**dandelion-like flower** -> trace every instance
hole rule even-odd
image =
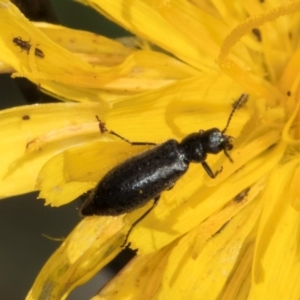
[[[170,191],[163,193],[158,205],[133,231],[130,237],[131,246],[138,249],[138,255],[108,284],[97,294],[96,299],[299,299],[298,277],[299,271],[299,192],[298,188],[299,162],[299,50],[300,1],[237,1],[225,4],[221,1],[119,1],[83,1],[139,37],[139,50],[127,47],[109,39],[89,33],[47,24],[34,24],[25,19],[9,1],[0,0],[0,28],[5,28],[0,37],[2,72],[14,70],[13,76],[25,76],[46,92],[56,95],[65,103],[15,108],[1,112],[1,157],[6,157],[2,164],[0,193],[2,197],[38,189],[48,205],[58,206],[69,202],[94,187],[107,171],[127,158],[150,147],[134,147],[105,133],[100,135],[96,115],[107,123],[107,127],[134,141],[147,141],[159,143],[171,138],[180,140],[190,133],[215,127],[223,129],[233,104],[243,92],[249,94],[249,102],[235,114],[227,133],[234,137],[233,164],[223,155],[209,157],[207,161],[214,171],[223,166],[223,170],[216,179],[210,179],[199,165],[194,164]],[[87,281],[117,254],[129,228],[153,203],[148,204],[129,214],[115,217],[90,217],[83,219],[44,266],[28,295],[28,299],[50,298],[63,299],[77,286]],[[150,45],[156,45],[165,52],[154,50]],[[21,44],[20,40],[31,44]]]

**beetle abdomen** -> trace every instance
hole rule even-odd
[[[133,157],[120,164],[107,173],[95,188],[90,197],[83,206],[81,212],[84,215],[117,215],[129,212],[144,205],[150,200],[160,195],[163,191],[172,187],[175,183],[187,170],[189,163],[184,160],[179,148],[177,140],[168,140],[168,141]]]

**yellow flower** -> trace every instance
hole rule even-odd
[[[221,1],[145,1],[108,1],[100,0],[82,1],[145,40],[141,45],[142,50],[134,50],[100,36],[47,24],[34,24],[26,20],[9,1],[0,0],[0,28],[7,28],[0,35],[2,70],[15,69],[14,76],[25,76],[40,86],[45,91],[65,100],[73,100],[80,103],[66,103],[17,108],[1,112],[0,122],[3,145],[1,149],[7,158],[1,169],[1,197],[37,189],[41,190],[40,196],[49,204],[58,206],[67,203],[92,188],[107,171],[125,159],[149,147],[133,147],[107,134],[100,135],[95,114],[107,123],[108,128],[133,141],[161,142],[171,138],[181,139],[190,133],[215,127],[224,128],[233,103],[243,92],[250,95],[248,103],[235,113],[227,133],[235,137],[232,165],[224,155],[211,156],[206,160],[213,170],[224,169],[216,179],[210,179],[199,165],[194,164],[171,191],[163,193],[158,205],[133,231],[129,238],[133,248],[139,248],[138,255],[94,299],[299,299],[298,276],[300,269],[298,256],[299,240],[298,234],[300,205],[298,188],[299,166],[299,67],[300,53],[299,49],[300,1],[285,1],[279,5],[277,1],[237,1],[225,4]],[[46,298],[63,299],[77,286],[87,281],[117,254],[129,228],[153,203],[149,204],[125,216],[111,217],[91,217],[83,219],[41,270],[27,298],[32,299]],[[31,44],[22,53],[14,41],[15,36]],[[164,54],[153,50],[146,41],[157,45],[169,54]],[[65,41],[72,38],[72,47]]]

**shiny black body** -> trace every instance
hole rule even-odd
[[[207,154],[210,153],[216,154],[221,151],[228,150],[232,148],[229,137],[222,133],[216,127],[209,130],[193,133],[189,135],[179,143],[175,140],[169,140],[129,159],[114,168],[105,175],[95,188],[88,199],[82,207],[81,212],[84,216],[95,215],[99,215],[114,216],[130,212],[146,204],[149,200],[154,199],[159,196],[162,192],[171,188],[176,182],[187,170],[190,163],[201,163],[210,177],[214,178],[219,172],[213,173],[205,161]]]
[[[82,215],[118,215],[132,211],[144,205],[150,200],[155,198],[165,190],[170,189],[179,178],[187,171],[189,163],[183,154],[176,140],[168,140],[168,141],[131,158],[114,168],[103,177],[92,193],[90,200],[82,207]]]
[[[205,131],[201,130],[198,132],[190,134],[183,139],[180,143],[175,140],[171,139],[159,145],[153,143],[137,142],[131,142],[113,131],[107,129],[102,121],[98,119],[99,123],[99,128],[102,133],[107,132],[118,137],[132,145],[154,145],[154,147],[131,158],[118,165],[107,173],[101,180],[92,192],[81,208],[81,214],[85,216],[96,215],[105,215],[114,216],[130,212],[138,208],[143,206],[154,198],[153,206],[146,211],[139,219],[134,222],[125,239],[124,245],[126,244],[128,237],[134,226],[142,220],[156,205],[162,192],[172,188],[178,179],[184,175],[188,169],[190,163],[201,163],[206,172],[211,178],[215,178],[222,170],[219,170],[214,173],[206,162],[207,154],[217,154],[222,151],[232,161],[227,151],[233,149],[232,138],[224,134],[229,124],[234,111],[243,103],[247,100],[248,95],[243,94],[235,104],[233,109],[230,115],[225,129],[221,131],[217,128],[213,128]]]
[[[23,50],[21,51],[25,50],[28,55],[30,50],[32,46],[28,41],[21,40],[23,39],[19,37],[15,37],[14,39],[13,37],[13,43],[17,46],[18,46]],[[34,48],[35,57],[36,56],[42,58],[44,58],[44,54],[43,51],[38,48]]]

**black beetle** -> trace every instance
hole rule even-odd
[[[28,55],[31,48],[31,44],[27,41],[21,40],[23,39],[19,37],[15,37],[14,39],[13,37],[13,43],[17,46],[18,46],[23,50],[21,51],[25,50]],[[35,57],[36,56],[42,58],[44,58],[44,54],[43,51],[38,48],[34,48]]]
[[[219,170],[214,173],[206,162],[207,154],[216,154],[222,151],[232,163],[232,160],[227,151],[233,148],[232,142],[233,138],[225,134],[234,113],[243,103],[247,101],[248,95],[243,93],[240,98],[236,101],[225,127],[221,132],[218,128],[213,128],[205,131],[201,130],[196,133],[192,133],[185,137],[180,143],[173,139],[171,139],[159,145],[154,143],[140,142],[131,142],[113,131],[107,129],[102,121],[97,117],[101,133],[107,132],[133,145],[156,145],[156,146],[130,158],[115,167],[105,175],[91,193],[82,206],[81,211],[82,216],[98,215],[115,216],[130,212],[138,208],[143,206],[154,198],[154,204],[139,218],[134,222],[127,234],[122,247],[127,244],[127,240],[132,230],[157,204],[162,192],[171,189],[179,178],[187,171],[190,163],[201,163],[206,172],[211,178],[215,178],[222,170]]]

